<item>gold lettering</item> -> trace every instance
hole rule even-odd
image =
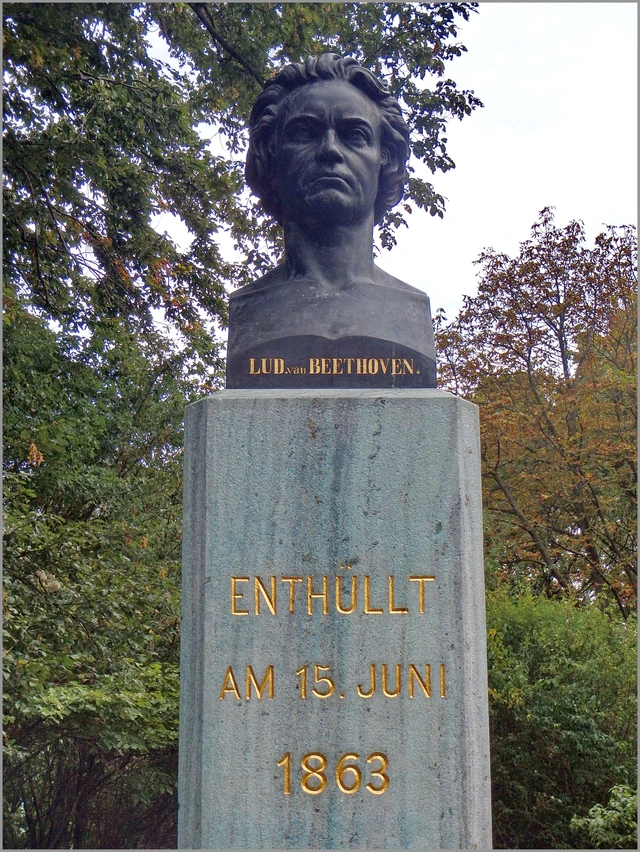
[[[372,608],[370,604],[370,577],[367,575],[365,575],[364,580],[364,614],[383,614],[383,609]]]
[[[281,760],[276,763],[277,767],[283,767],[284,771],[284,781],[283,792],[286,796],[291,794],[291,781],[290,754],[288,751]]]
[[[370,358],[367,365],[369,374],[376,375],[379,369],[378,358]]]
[[[334,357],[333,359],[333,375],[343,375],[342,365],[343,359]]]
[[[357,765],[346,764],[346,760],[357,761],[360,755],[357,753],[346,753],[340,759],[336,767],[335,776],[337,785],[341,792],[348,795],[356,793],[360,786],[362,778],[362,773],[360,769]],[[347,784],[347,774],[353,775],[353,779],[351,785]]]
[[[341,583],[342,577],[339,575],[336,576],[336,607],[337,611],[343,614],[350,614],[355,611],[357,603],[357,576],[351,575],[351,597],[350,608],[346,609],[342,608],[341,599],[342,594]]]
[[[249,582],[249,577],[231,577],[231,614],[233,615],[240,616],[249,615],[249,610],[240,610],[236,608],[236,601],[243,597],[241,592],[237,592],[236,588],[236,584],[240,582]]]
[[[388,577],[388,588],[389,610],[389,614],[408,614],[409,611],[407,607],[395,607],[394,596],[394,578],[391,574]]]
[[[396,670],[396,676],[395,691],[393,692],[388,691],[387,676],[387,665],[382,663],[382,686],[384,697],[396,697],[400,694],[401,688],[401,664],[396,664],[395,668]]]
[[[440,668],[440,697],[445,699],[446,695],[446,686],[445,665],[441,663]]]
[[[241,698],[233,672],[232,668],[230,665],[227,669],[219,697],[220,701],[224,699],[226,693],[233,693],[237,699],[241,701]]]
[[[260,373],[260,369],[256,370],[255,367],[255,358],[250,358],[250,367],[249,374],[252,375],[259,375]]]
[[[301,678],[300,695],[301,699],[307,699],[307,666],[302,666],[295,674]]]
[[[378,788],[371,783],[366,784],[366,789],[375,795],[381,795],[389,788],[390,780],[386,773],[389,766],[389,762],[387,756],[383,753],[372,753],[367,759],[367,763],[371,763],[375,760],[379,761],[381,765],[379,770],[373,771],[371,773],[372,778],[375,777],[380,779],[382,783]]]
[[[335,685],[330,677],[319,676],[321,671],[330,671],[330,666],[315,665],[314,670],[315,681],[319,686],[322,682],[327,685],[327,689],[325,692],[321,692],[312,687],[312,693],[319,698],[326,698],[332,695],[335,690]]]
[[[375,691],[376,681],[376,675],[375,664],[370,664],[370,688],[368,692],[364,692],[359,684],[355,686],[359,697],[364,698],[368,698],[372,697]]]
[[[346,362],[347,368],[347,373],[350,374],[352,373],[352,365],[355,359],[353,358],[346,358],[342,360],[344,361],[342,362]]]
[[[321,373],[324,375],[331,374],[331,358],[321,358]]]
[[[425,611],[425,598],[424,585],[426,582],[435,581],[435,576],[409,576],[409,582],[419,582],[419,611],[422,615]]]
[[[267,358],[261,358],[262,373],[267,374],[271,373],[271,359]],[[269,369],[267,369],[267,365],[269,365]]]
[[[425,680],[423,681],[416,667],[412,663],[409,666],[409,698],[414,698],[414,678],[417,679],[427,699],[431,697],[431,668],[429,664],[425,664]]]
[[[404,374],[408,373],[413,374],[414,372],[414,359],[403,359]]]
[[[320,358],[309,358],[309,374],[320,374]]]
[[[273,615],[276,615],[276,576],[269,577],[271,589],[271,598],[269,595],[261,579],[257,575],[254,579],[254,594],[255,614],[260,615],[260,593],[264,599],[270,611]]]
[[[284,582],[289,583],[289,611],[292,615],[294,612],[294,599],[295,583],[302,582],[303,578],[298,576],[285,577],[281,577],[281,581]]]
[[[304,755],[301,761],[301,766],[304,771],[301,780],[301,786],[304,792],[312,795],[321,794],[327,785],[327,781],[324,771],[327,766],[327,759],[325,755],[321,753],[309,753]],[[309,761],[312,759],[318,762],[319,765],[315,770]],[[309,783],[312,778],[318,782],[317,786],[313,786]]]
[[[323,584],[322,588],[322,592],[316,593],[313,590],[313,577],[308,575],[308,614],[313,615],[313,598],[321,598],[323,602],[323,614],[328,615],[328,578],[325,576],[322,577]]]
[[[284,373],[285,369],[285,364],[284,359],[280,358],[273,359],[274,369],[274,374],[280,374]]]
[[[363,358],[356,358],[356,370],[357,374],[367,374],[367,360]]]
[[[252,666],[247,666],[246,677],[246,701],[250,700],[251,696],[251,685],[255,688],[258,700],[260,700],[265,689],[268,685],[268,698],[274,698],[274,668],[271,664],[268,668],[262,681],[259,685],[253,670]]]
[[[392,366],[391,375],[395,375],[399,374],[402,375],[402,360],[399,358],[392,358]]]

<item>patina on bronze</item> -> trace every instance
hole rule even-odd
[[[267,82],[252,111],[246,170],[247,182],[264,207],[284,228],[285,253],[282,262],[264,277],[230,294],[227,388],[436,387],[434,343],[429,300],[424,293],[381,270],[373,261],[373,227],[403,196],[410,137],[398,103],[378,79],[354,60],[329,53],[289,66]]]

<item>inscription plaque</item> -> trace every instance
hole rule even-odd
[[[309,335],[271,340],[238,354],[234,367],[227,380],[227,387],[279,388],[285,384],[291,388],[315,387],[322,388],[332,387],[341,388],[357,386],[373,388],[396,387],[431,387],[435,385],[435,362],[422,353],[394,343],[363,337],[348,337],[333,341],[322,337]]]

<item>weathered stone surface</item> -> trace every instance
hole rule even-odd
[[[456,849],[490,847],[490,793],[478,418],[475,406],[439,390],[224,391],[188,407],[186,423],[184,565],[180,755],[180,848],[383,848]],[[300,759],[312,751],[327,756],[326,789],[315,795],[302,790]],[[355,753],[363,778],[356,793],[341,792],[336,780],[336,764],[345,753]],[[346,615],[335,610],[336,576],[341,576],[342,608],[349,609],[352,576],[358,577],[356,611]],[[267,678],[260,700],[253,685],[246,701],[247,666],[260,684],[273,665],[273,699]],[[255,615],[256,575],[270,597],[276,587],[275,616],[258,587],[261,614]],[[381,759],[367,757],[382,752],[388,761],[389,789],[376,795],[365,787],[383,787]],[[387,666],[387,693],[395,692],[396,664],[401,666],[401,694],[387,698],[382,691],[382,665]],[[311,598],[313,614],[308,613],[308,577],[317,595],[327,577],[327,615],[321,598]],[[409,665],[426,681],[430,665],[430,698],[413,675],[413,698],[409,697]],[[369,691],[371,664],[376,670],[376,690],[370,699],[358,695]],[[290,755],[291,794],[285,794],[286,753]],[[324,699],[311,693],[330,691],[322,677],[331,677],[336,691]],[[353,771],[339,779],[345,788],[355,783]],[[294,588],[294,613],[290,612],[290,589]],[[301,692],[305,670],[307,699]]]

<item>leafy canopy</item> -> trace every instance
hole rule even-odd
[[[113,345],[97,349],[97,334],[80,349],[77,337],[48,329],[44,321],[14,303],[5,305],[4,327],[5,435],[4,474],[5,503],[3,552],[5,845],[15,848],[129,846],[131,824],[115,819],[116,801],[153,794],[157,817],[147,813],[148,828],[140,828],[133,842],[150,848],[172,831],[177,733],[181,506],[181,429],[184,401],[202,393],[199,383],[182,380],[179,356],[137,347],[139,343],[121,332]],[[94,827],[102,820],[111,833],[119,826],[125,837],[97,836]]]
[[[5,285],[41,313],[73,328],[92,329],[106,317],[118,317],[143,334],[160,315],[180,338],[188,338],[208,363],[215,355],[214,322],[226,323],[225,288],[247,282],[269,262],[279,235],[243,191],[243,151],[249,112],[264,80],[288,62],[329,49],[350,54],[388,79],[392,91],[402,99],[413,134],[414,155],[435,173],[454,167],[446,148],[446,120],[467,116],[481,103],[471,92],[461,91],[445,75],[445,64],[466,49],[455,41],[459,19],[467,21],[475,4],[183,4],[10,4],[4,4],[4,137]],[[445,201],[430,185],[413,176],[404,212],[414,203],[442,216]],[[156,232],[153,217],[165,210],[184,221],[192,243],[181,251],[170,236]],[[222,132],[230,150],[228,158],[212,154],[202,130],[207,124]],[[224,258],[217,234],[229,231],[242,257],[235,264]],[[392,211],[381,230],[382,243],[390,244],[404,214]],[[149,45],[163,40],[173,62],[161,62]]]
[[[394,92],[402,94],[414,132],[414,154],[435,173],[454,166],[446,151],[445,121],[470,114],[480,102],[445,77],[445,63],[465,50],[456,41],[458,21],[468,19],[475,4],[362,4],[8,3],[3,5],[4,99],[4,450],[5,532],[4,543],[5,845],[16,848],[175,848],[181,507],[182,424],[184,405],[221,385],[223,372],[218,330],[226,324],[226,293],[272,263],[279,236],[242,189],[246,121],[262,81],[287,62],[328,49],[351,54],[388,77]],[[445,203],[432,186],[413,177],[408,201],[441,216]],[[182,248],[156,224],[167,213],[186,224],[191,241]],[[209,148],[210,128],[223,134],[229,149],[223,157]],[[402,217],[395,212],[382,227],[380,240],[388,245]],[[223,249],[222,232],[229,234],[240,255],[230,260]],[[164,43],[172,61],[160,61],[158,43]]]
[[[593,248],[586,247],[583,224],[574,221],[562,229],[554,224],[552,209],[544,209],[516,258],[488,249],[478,258],[481,271],[477,297],[467,297],[458,318],[448,325],[438,317],[439,377],[448,388],[471,399],[480,405],[486,544],[501,577],[528,581],[536,591],[574,596],[581,600],[613,600],[625,618],[635,606],[637,593],[636,466],[637,278],[637,243],[634,227],[612,227],[597,237]]]
[[[571,823],[571,828],[574,834],[586,836],[586,841],[594,848],[610,849],[625,848],[633,849],[637,847],[637,819],[638,815],[637,796],[637,789],[633,790],[627,785],[617,785],[611,788],[608,803],[604,806],[600,804],[594,805],[589,811],[588,816],[583,818],[575,817]]]

